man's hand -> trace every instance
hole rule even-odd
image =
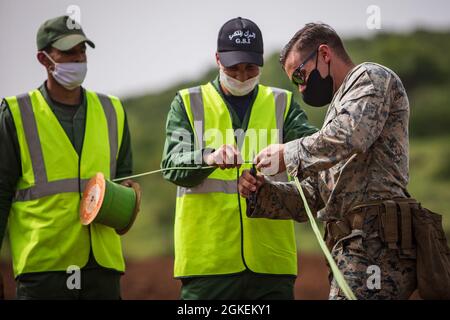
[[[235,146],[231,145],[222,145],[219,149],[215,150],[212,154],[205,155],[204,159],[207,165],[212,166],[216,166],[222,169],[226,169],[238,167],[239,168],[243,162],[240,153]]]
[[[258,174],[255,178],[252,174],[251,174],[249,170],[244,170],[242,173],[241,177],[239,179],[239,184],[238,186],[240,195],[243,197],[247,198],[250,194],[252,192],[257,192],[262,185],[263,185],[265,180],[264,179],[263,175]]]
[[[271,176],[277,174],[286,170],[286,166],[284,160],[284,144],[272,144],[265,148],[258,154],[254,160],[256,164],[256,168],[264,174]]]
[[[137,199],[137,209],[138,213],[140,210],[141,196],[142,194],[140,185],[136,182],[130,179],[129,179],[122,181],[120,184],[126,187],[129,187],[134,189],[136,193]]]
[[[139,184],[130,179],[128,179],[123,181],[120,184],[127,187],[134,187],[132,186],[136,184],[139,185]]]

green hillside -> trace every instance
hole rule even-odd
[[[373,61],[384,65],[395,71],[403,80],[410,99],[411,109],[410,133],[411,137],[411,152],[410,171],[411,175],[410,192],[426,206],[442,214],[447,214],[445,221],[447,233],[450,234],[450,66],[448,55],[450,51],[450,31],[442,32],[417,31],[409,34],[380,34],[370,39],[348,39],[345,44],[355,63],[366,61]],[[138,257],[161,254],[171,254],[173,249],[173,229],[175,198],[175,186],[163,180],[160,175],[139,178],[144,194],[141,212],[133,228],[124,238],[125,252],[127,256]],[[127,113],[132,136],[135,168],[136,173],[151,170],[159,167],[165,136],[165,123],[170,104],[177,90],[202,83],[215,78],[216,70],[211,71],[188,83],[180,83],[161,92],[126,99],[124,103]],[[282,71],[278,62],[278,53],[268,56],[263,70],[262,83],[292,90],[294,89]],[[309,226],[298,226],[298,236],[300,247],[309,250],[314,250],[318,248],[309,230]],[[313,108],[305,106],[305,109],[312,123],[320,127],[326,108]]]

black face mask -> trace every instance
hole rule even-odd
[[[328,64],[328,76],[322,78],[317,67],[318,57],[317,53],[316,62],[316,67],[310,74],[307,81],[305,90],[302,92],[303,101],[309,105],[315,107],[320,107],[324,106],[328,104],[332,101],[333,95],[333,79],[330,74],[330,64]]]

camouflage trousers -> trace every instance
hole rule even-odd
[[[415,258],[401,256],[400,251],[395,249],[389,249],[379,235],[377,215],[369,214],[365,219],[362,234],[343,239],[335,245],[332,251],[332,255],[348,284],[354,293],[357,299],[380,299],[384,300],[401,299],[408,299],[416,288],[416,262]],[[346,299],[342,291],[334,278],[332,278],[329,299],[334,300]]]

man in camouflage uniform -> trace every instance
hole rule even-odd
[[[331,102],[321,130],[315,134],[280,145],[271,145],[256,156],[257,168],[262,171],[269,170],[273,174],[286,170],[291,175],[299,178],[310,208],[326,226],[326,239],[335,260],[345,279],[358,299],[407,299],[416,287],[416,274],[415,251],[411,239],[411,219],[398,218],[402,228],[401,237],[397,234],[397,208],[402,202],[409,203],[407,190],[408,176],[408,137],[409,103],[405,90],[399,77],[386,67],[373,63],[365,63],[355,66],[347,54],[339,37],[332,28],[324,24],[310,23],[297,32],[281,53],[280,61],[287,75],[298,87],[305,101],[314,106],[320,106]],[[259,174],[255,179],[247,170],[240,178],[239,187],[242,196],[247,197],[252,192],[258,192],[255,209],[246,213],[254,218],[293,219],[302,223],[308,220],[298,191],[293,183],[275,183]],[[331,283],[330,299],[345,299],[334,278]],[[394,208],[394,215],[388,215],[390,208]]]

